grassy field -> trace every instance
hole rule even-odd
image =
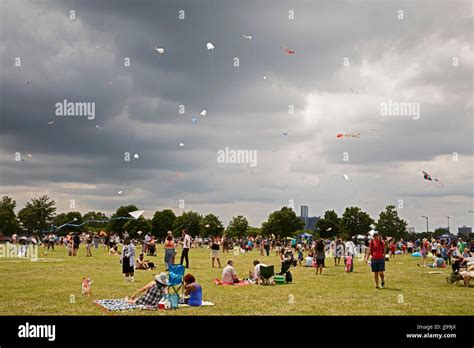
[[[173,311],[136,311],[105,313],[92,303],[92,299],[121,298],[132,293],[152,279],[156,271],[136,271],[135,283],[124,282],[118,256],[110,256],[102,248],[93,250],[93,258],[85,258],[85,248],[81,245],[78,257],[67,257],[65,247],[60,247],[44,256],[42,246],[40,250],[40,261],[33,262],[16,258],[0,258],[0,315],[473,315],[472,299],[474,294],[474,287],[466,288],[447,284],[446,278],[451,269],[444,270],[442,274],[429,274],[429,269],[417,267],[418,257],[396,255],[396,259],[386,263],[386,289],[376,290],[373,283],[373,277],[369,267],[363,262],[355,260],[355,273],[345,274],[342,266],[335,268],[332,259],[326,259],[327,266],[322,276],[316,275],[314,268],[292,267],[293,284],[269,286],[248,286],[238,287],[214,285],[213,280],[221,277],[221,269],[211,267],[210,253],[208,249],[194,249],[190,251],[191,272],[203,288],[204,300],[213,302],[216,306],[196,308],[183,308]],[[269,257],[259,255],[257,251],[238,255],[229,254],[222,255],[222,265],[231,257],[234,261],[239,277],[246,276],[251,268],[254,258],[269,264],[279,265],[278,259],[273,251]],[[91,277],[93,281],[91,288],[93,296],[89,298],[81,294],[81,280],[84,275]],[[164,268],[163,251],[160,246],[158,256],[149,258],[158,265],[158,272]],[[71,297],[75,297],[75,303],[70,303]]]

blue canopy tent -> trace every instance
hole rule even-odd
[[[304,239],[308,240],[307,241],[307,242],[311,242],[314,237],[312,237],[314,236],[308,233],[303,233],[299,235],[298,235],[297,239],[297,243],[299,243]]]

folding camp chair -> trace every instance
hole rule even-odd
[[[184,286],[183,280],[185,269],[186,268],[182,265],[177,264],[173,264],[169,266],[169,274],[168,289],[172,289],[173,293],[179,295],[179,292],[182,288],[182,292],[184,292],[184,289],[183,284]]]
[[[272,265],[270,266],[260,266],[260,276],[261,284],[264,285],[273,285],[274,270],[274,266]]]
[[[181,301],[184,301],[184,284],[183,279],[185,270],[184,266],[177,264],[173,264],[169,266],[168,292],[166,296],[170,303],[172,309],[176,309]],[[181,289],[181,295],[179,294]]]

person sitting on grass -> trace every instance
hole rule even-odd
[[[416,264],[420,267],[435,268],[446,268],[446,263],[441,254],[439,252],[437,255],[432,257],[433,259],[433,264],[421,265],[423,264]]]
[[[254,281],[256,284],[260,284],[261,283],[260,274],[260,266],[267,267],[267,265],[262,263],[261,264],[259,260],[254,260],[253,265],[254,265],[254,269],[253,271],[249,271],[249,276],[250,280]]]
[[[144,260],[144,255],[142,252],[137,259],[136,262],[136,268],[140,270],[143,270],[154,269],[154,263],[149,261],[150,260]]]
[[[167,275],[164,271],[158,275],[156,275],[154,280],[151,281],[143,287],[134,293],[128,301],[128,303],[156,307],[162,298],[166,295],[166,291],[168,283]],[[147,292],[142,297],[137,298],[138,295],[145,292]]]
[[[110,249],[109,251],[109,255],[118,255],[118,249],[117,245],[113,245]]]
[[[186,298],[187,296],[186,303],[190,306],[201,306],[202,304],[202,288],[200,284],[196,282],[195,278],[192,274],[188,274],[183,278],[184,282],[185,290],[184,294]]]
[[[466,246],[462,254],[463,259],[464,258],[468,258],[471,257],[471,253],[469,248],[467,247]]]
[[[236,272],[233,266],[233,262],[232,260],[228,260],[226,265],[223,270],[222,275],[222,281],[224,284],[228,284],[239,283],[240,281],[237,276]]]
[[[313,255],[310,251],[305,259],[305,267],[313,267]]]
[[[466,258],[463,258],[463,261],[466,266],[466,269],[460,271],[460,275],[463,277],[464,285],[465,287],[469,287],[471,278],[474,278],[474,257],[470,257]]]

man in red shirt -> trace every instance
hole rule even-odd
[[[381,288],[384,288],[385,284],[384,278],[385,264],[385,243],[381,240],[380,236],[377,232],[373,234],[373,238],[370,242],[369,247],[369,254],[371,257],[371,267],[374,274],[375,283],[376,285],[376,289],[379,289],[379,274],[381,279]]]

